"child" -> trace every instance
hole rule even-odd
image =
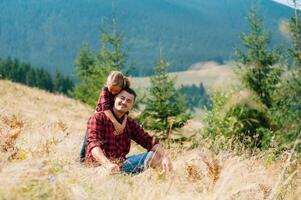
[[[125,76],[119,71],[112,71],[110,75],[108,76],[107,81],[107,86],[104,87],[100,93],[98,100],[98,101],[95,112],[99,112],[103,111],[108,118],[110,119],[113,124],[115,129],[114,134],[119,134],[123,133],[123,131],[126,125],[127,119],[127,115],[125,115],[125,117],[121,125],[118,121],[117,121],[112,113],[111,109],[113,108],[114,104],[114,97],[123,89],[130,86],[130,82],[128,78]],[[84,140],[84,141],[80,154],[80,158],[81,162],[83,162],[85,157],[86,139],[86,134]]]

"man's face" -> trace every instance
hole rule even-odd
[[[117,111],[126,113],[126,112],[130,111],[133,106],[135,99],[134,95],[131,94],[123,90],[117,95],[115,99],[115,103],[114,106]]]

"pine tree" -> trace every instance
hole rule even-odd
[[[100,91],[105,84],[107,77],[112,70],[122,70],[126,69],[127,55],[122,49],[122,45],[123,35],[117,31],[116,24],[116,20],[113,14],[113,18],[111,24],[111,29],[102,29],[100,37],[101,47],[99,54],[95,55],[90,48],[86,44],[82,47],[76,60],[76,64],[75,68],[77,76],[79,81],[71,95],[77,99],[78,99],[93,106],[96,104]]]
[[[18,69],[17,75],[18,73],[19,75],[18,82],[25,84],[26,84],[26,76],[25,76],[28,71],[29,71],[31,67],[30,64],[26,63],[21,63]]]
[[[13,66],[13,61],[11,57],[6,57],[8,58],[3,61],[2,74],[2,78],[5,79],[11,79],[11,70]]]
[[[53,92],[67,94],[73,89],[74,85],[73,81],[69,78],[70,77],[65,76],[57,70],[56,71],[53,80]]]
[[[4,79],[4,62],[2,58],[0,58],[0,79]]]
[[[26,74],[26,85],[28,85],[33,87],[37,86],[36,81],[36,74],[35,70],[31,68]]]
[[[293,0],[295,7],[294,14],[291,18],[290,25],[291,38],[292,48],[288,49],[289,54],[290,58],[293,62],[289,66],[289,70],[274,94],[272,114],[275,123],[279,129],[279,134],[277,135],[279,139],[285,148],[292,147],[292,145],[298,138],[301,131],[301,40],[301,29],[300,12],[297,8],[297,1]],[[301,144],[298,144],[297,149],[301,153]]]
[[[188,120],[190,116],[186,113],[187,107],[185,103],[185,99],[183,95],[175,88],[175,80],[169,77],[167,71],[168,63],[161,57],[155,68],[155,75],[150,78],[151,82],[151,86],[149,92],[146,97],[145,104],[145,108],[139,118],[139,120],[145,128],[156,130],[160,133],[162,133],[162,138],[168,139],[170,138],[171,130],[177,127],[181,127]]]
[[[101,34],[101,42],[102,46],[99,57],[98,57],[100,68],[101,66],[104,70],[107,75],[111,72],[109,71],[125,69],[126,68],[127,54],[122,50],[122,46],[123,36],[122,34],[116,31],[116,23],[114,18],[113,17],[112,26],[112,34],[108,33],[105,29],[102,29]]]
[[[246,50],[246,52],[242,52],[244,51],[237,48],[236,53],[238,57],[238,61],[244,65],[240,66],[243,72],[242,75],[242,80],[245,86],[255,91],[262,101],[267,107],[270,107],[272,103],[271,96],[275,89],[276,85],[279,81],[282,70],[273,66],[275,64],[279,61],[280,56],[278,50],[268,50],[268,46],[270,42],[270,36],[268,32],[264,30],[263,23],[263,19],[259,16],[258,16],[256,7],[252,7],[249,15],[247,19],[250,27],[250,34],[242,34],[242,43]]]
[[[196,86],[195,84],[187,86],[182,85],[180,88],[180,91],[185,97],[187,105],[192,112],[197,107],[201,108],[205,108],[210,109],[210,99],[207,93],[203,84],[204,83],[200,83],[199,86]]]
[[[96,91],[98,92],[100,87],[99,82],[101,82],[103,78],[102,72],[100,70],[97,70],[96,62],[97,62],[96,58],[94,54],[87,44],[84,44],[81,48],[79,53],[76,59],[75,66],[75,72],[77,76],[79,83],[75,86],[74,90],[70,93],[71,96],[84,102],[88,104],[93,105],[96,103],[97,97]],[[61,77],[57,77],[58,79]]]
[[[36,74],[35,72],[36,77],[35,75],[36,86],[39,88],[52,92],[53,88],[53,83],[52,78],[49,73],[45,70],[41,68],[39,68],[35,70]]]
[[[289,25],[290,29],[292,45],[292,48],[288,50],[289,54],[291,57],[293,61],[293,68],[301,68],[301,20],[300,11],[301,10],[297,9],[297,0],[293,0],[294,6],[295,6],[294,11],[294,16],[291,17]]]

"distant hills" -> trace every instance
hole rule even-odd
[[[133,71],[133,75],[148,75],[153,72],[152,67],[159,55],[159,48],[171,63],[171,71],[179,71],[186,70],[191,64],[201,61],[213,60],[220,63],[232,59],[233,48],[239,44],[239,34],[247,29],[245,18],[253,1],[249,0],[169,0],[115,0],[115,7],[116,15],[118,22],[118,27],[124,34],[124,45],[129,53],[129,61],[135,64],[136,69]],[[72,75],[74,61],[79,49],[83,42],[87,42],[96,51],[100,48],[99,40],[100,28],[108,24],[112,11],[112,3],[108,0],[11,0],[9,1],[0,1],[0,57],[12,56],[32,63],[37,66],[43,66],[53,72],[58,68],[67,75]],[[273,38],[273,45],[285,43],[285,39],[279,31],[279,24],[280,20],[287,18],[292,14],[292,10],[271,0],[259,1],[260,10],[264,17],[266,28],[272,32]]]
[[[272,0],[274,1],[281,4],[288,6],[292,8],[295,8],[295,6],[299,9],[301,9],[301,4],[300,0],[296,0],[296,5],[295,5],[293,0]]]

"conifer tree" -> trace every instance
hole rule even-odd
[[[71,95],[76,98],[93,106],[96,105],[99,93],[103,86],[105,85],[106,79],[110,72],[114,70],[122,70],[126,69],[127,55],[122,49],[122,45],[123,35],[117,31],[116,24],[116,20],[113,12],[113,15],[110,29],[102,29],[100,37],[101,47],[101,51],[97,54],[93,53],[91,49],[86,45],[82,47],[78,56],[76,60],[76,64],[75,68],[76,72],[79,82],[74,91]]]
[[[293,61],[293,68],[301,68],[301,19],[300,10],[297,9],[297,0],[293,0],[294,8],[294,16],[291,17],[289,25],[290,29],[292,45],[292,48],[288,50],[291,57]]]
[[[292,48],[288,49],[289,55],[292,61],[289,66],[289,70],[286,74],[274,95],[273,115],[272,115],[280,131],[279,132],[278,136],[280,139],[281,143],[284,143],[286,148],[292,145],[298,138],[300,134],[301,130],[301,40],[301,29],[300,12],[297,8],[297,1],[293,0],[295,10],[293,17],[291,17],[290,26]],[[301,153],[301,144],[298,144],[297,149]]]
[[[39,68],[35,70],[36,72],[36,77],[35,75],[36,83],[36,87],[47,90],[51,92],[52,92],[53,88],[53,83],[52,78],[49,73],[45,70],[41,68]]]
[[[56,71],[53,80],[53,92],[62,93],[67,94],[68,96],[68,92],[73,89],[74,85],[73,81],[68,77],[61,74],[57,69]]]
[[[87,44],[84,44],[81,48],[75,62],[75,72],[79,81],[79,82],[75,87],[73,91],[69,93],[73,97],[91,105],[95,104],[95,98],[97,98],[97,95],[94,90],[98,91],[99,86],[97,82],[98,81],[102,78],[102,74],[97,71],[96,63],[96,59],[94,54]]]
[[[245,47],[245,51],[239,49],[235,50],[238,57],[238,61],[243,64],[241,68],[243,72],[242,76],[242,80],[245,86],[255,91],[262,101],[268,108],[272,105],[271,95],[275,91],[276,85],[279,81],[282,70],[273,66],[275,64],[279,61],[280,56],[278,50],[269,50],[268,46],[270,42],[270,36],[268,32],[264,29],[263,24],[263,20],[257,13],[257,7],[252,7],[249,15],[247,19],[250,27],[250,34],[243,33],[241,38],[243,46]]]
[[[155,130],[162,134],[162,138],[168,139],[170,138],[171,130],[177,127],[181,127],[188,120],[190,116],[186,113],[187,107],[185,103],[185,99],[183,95],[175,88],[175,80],[168,76],[167,69],[168,65],[167,61],[162,58],[158,62],[155,67],[155,75],[150,78],[151,86],[145,100],[145,108],[140,117],[139,116],[139,120],[145,128]]]
[[[37,86],[36,83],[36,74],[35,70],[31,68],[26,74],[26,85],[32,86],[33,87]]]

